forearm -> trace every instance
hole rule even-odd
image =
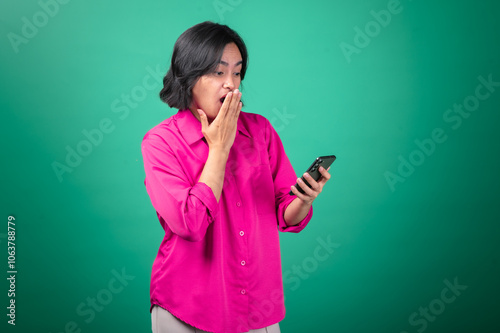
[[[204,183],[211,188],[218,202],[220,198],[224,181],[225,170],[226,164],[228,158],[229,152],[224,149],[214,148],[209,150],[208,157],[203,170],[198,181]]]
[[[312,204],[306,203],[297,197],[289,204],[285,211],[284,216],[285,221],[287,225],[291,226],[296,225],[304,219],[307,215],[310,209]]]

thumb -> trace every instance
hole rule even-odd
[[[206,115],[203,110],[199,109],[197,109],[198,114],[199,114],[202,127],[202,131],[204,131],[208,126],[208,120]]]

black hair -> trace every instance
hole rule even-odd
[[[186,109],[190,107],[192,100],[192,90],[198,79],[202,76],[215,70],[221,59],[225,46],[230,43],[235,43],[239,50],[242,57],[242,66],[240,76],[243,81],[247,67],[248,57],[247,50],[244,42],[238,34],[227,26],[207,21],[198,24],[188,29],[180,35],[175,44],[171,60],[171,65],[167,73],[163,79],[163,88],[159,94],[161,100],[173,108],[182,109]]]

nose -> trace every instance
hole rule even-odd
[[[224,88],[227,88],[231,90],[231,91],[235,89],[234,77],[233,79],[232,75],[229,75],[226,79],[224,83]]]

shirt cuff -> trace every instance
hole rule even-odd
[[[190,193],[196,197],[206,206],[209,213],[208,220],[209,223],[213,222],[217,218],[218,210],[218,204],[215,196],[211,188],[207,184],[200,182],[198,182],[191,188]]]
[[[289,205],[296,197],[296,196],[289,195],[290,198],[286,199],[278,208],[278,223],[279,231],[284,232],[290,232],[297,233],[303,230],[307,225],[311,219],[313,214],[313,208],[312,204],[307,214],[298,224],[291,226],[285,223],[284,214],[286,209]]]

